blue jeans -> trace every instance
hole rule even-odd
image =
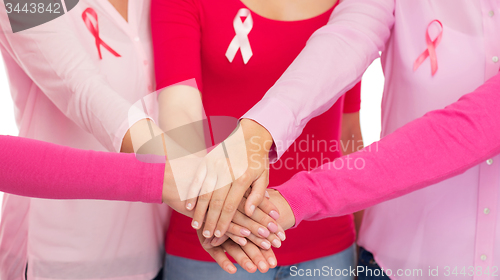
[[[388,276],[384,274],[382,276],[382,271],[380,266],[376,262],[374,259],[373,254],[366,250],[362,247],[359,248],[358,265],[364,268],[358,272],[358,280],[391,280]]]
[[[236,264],[237,272],[232,275],[227,273],[214,262],[205,262],[187,259],[167,254],[164,269],[164,280],[247,280],[271,280],[294,279],[306,279],[310,280],[321,279],[331,279],[354,280],[354,274],[349,272],[355,268],[355,247],[352,246],[343,251],[333,255],[305,262],[290,266],[278,266],[263,274],[257,271],[256,273],[249,273]],[[342,270],[344,270],[346,276],[342,276]],[[335,276],[336,271],[340,276]]]

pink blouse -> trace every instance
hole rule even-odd
[[[340,3],[333,13],[328,24],[312,35],[303,51],[261,101],[244,116],[256,120],[268,129],[277,143],[289,143],[297,137],[310,119],[328,109],[347,89],[358,81],[366,68],[382,52],[382,62],[386,81],[382,106],[382,136],[387,138],[355,155],[339,159],[310,174],[301,173],[279,188],[292,206],[298,221],[345,214],[374,205],[366,210],[358,243],[374,253],[376,261],[386,269],[392,269],[392,279],[407,279],[400,271],[421,269],[424,277],[428,276],[429,267],[439,268],[439,279],[455,276],[453,270],[463,279],[491,279],[500,274],[500,217],[499,213],[500,191],[500,131],[499,114],[500,24],[500,2],[493,0],[425,0],[411,1],[389,0],[347,0]],[[428,56],[414,69],[415,62],[428,48],[426,33],[433,43],[440,33],[443,39],[435,43],[435,55]],[[287,149],[286,145],[276,145],[278,157]],[[437,71],[433,75],[431,57],[437,61]],[[413,193],[387,201],[412,191]],[[434,186],[415,191],[430,184]],[[475,93],[466,96],[480,86]]]
[[[12,32],[4,3],[0,3],[0,47],[9,77],[11,93],[15,106],[16,118],[21,136],[80,149],[102,151],[119,151],[124,134],[134,122],[148,116],[140,111],[130,111],[131,105],[155,90],[150,25],[150,1],[129,0],[128,23],[107,0],[80,0],[78,4],[64,15],[44,24],[16,33]],[[55,200],[23,197],[7,194],[4,197],[0,229],[0,279],[18,280],[23,278],[27,265],[27,275],[30,280],[75,278],[80,279],[149,280],[155,277],[163,264],[165,232],[169,211],[166,205],[118,201],[84,200]],[[121,56],[116,56],[101,45],[102,60],[96,46],[96,39],[85,23],[82,17],[87,8],[94,9],[98,21],[90,20],[99,27],[99,38]]]

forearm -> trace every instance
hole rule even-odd
[[[151,203],[161,203],[164,168],[164,164],[143,163],[137,160],[134,155],[80,150],[25,138],[5,136],[0,136],[0,171],[1,191],[18,195],[33,197],[53,199],[95,199],[133,201],[139,201]]]
[[[180,145],[187,151],[193,154],[206,150],[212,143],[205,140],[205,133],[209,132],[208,121],[205,115],[200,93],[196,87],[185,85],[174,85],[160,90],[158,97],[159,109],[159,126],[169,137]]]
[[[314,220],[351,213],[439,182],[459,174],[500,152],[500,121],[498,117],[500,105],[500,73],[472,93],[465,95],[458,101],[443,109],[430,112],[424,116],[411,122],[361,151],[342,158],[346,165],[350,162],[352,168],[335,169],[332,162],[310,173],[300,172],[289,181],[277,188],[291,205],[298,224],[302,220]],[[363,164],[364,169],[352,167],[356,160]]]
[[[270,131],[275,143],[278,158],[301,133],[308,121],[326,111],[337,101],[339,97],[354,86],[360,79],[365,70],[384,48],[386,41],[389,37],[394,20],[394,0],[351,0],[340,3],[332,14],[329,23],[314,33],[309,40],[305,48],[276,83],[266,94],[263,99],[242,117],[254,120]]]
[[[341,133],[340,146],[342,149],[342,154],[347,155],[360,150],[364,147],[363,144],[363,140],[361,132],[359,116],[359,111],[354,113],[344,113],[342,117]]]

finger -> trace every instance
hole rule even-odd
[[[216,247],[222,245],[225,241],[229,239],[228,235],[227,237],[227,232],[223,237],[217,238],[219,237],[214,237],[212,241],[210,243],[211,246]]]
[[[259,206],[254,212],[254,214],[250,218],[254,221],[261,225],[265,225],[270,232],[274,233],[278,236],[280,240],[268,239],[272,242],[273,246],[277,247],[281,245],[281,241],[284,241],[286,238],[285,232],[281,226],[271,217],[261,210]],[[243,198],[238,209],[240,213],[243,212],[243,206],[245,203],[245,199]],[[244,218],[246,222],[245,224],[239,224],[244,227],[252,225],[252,224],[248,222],[246,218]],[[266,204],[269,202],[262,202],[261,204]],[[252,233],[256,234],[255,232]]]
[[[222,269],[231,274],[233,274],[238,270],[234,265],[229,259],[225,253],[223,247],[213,247],[209,244],[206,244],[207,239],[202,236],[201,230],[198,230],[197,233],[204,249],[206,250]],[[237,248],[231,248],[231,252],[230,254],[234,259],[237,255],[243,263],[243,255],[249,260],[245,262],[254,263],[249,259],[241,248],[240,249],[241,252],[238,252]],[[229,244],[225,246],[229,249]],[[225,242],[233,242],[229,240]],[[232,243],[237,246],[234,242]]]
[[[260,250],[256,246],[250,243],[243,247],[238,245],[231,240],[228,240],[218,248],[224,248],[228,254],[243,268],[248,272],[253,273],[257,271],[257,267],[250,257],[248,256],[247,251]],[[265,260],[262,253],[261,252],[262,259]],[[221,258],[223,257],[218,257]]]
[[[214,232],[215,237],[219,237],[223,236],[219,228],[216,230],[215,228],[219,219],[225,199],[230,189],[230,185],[225,186],[225,187],[217,189],[213,192],[206,217],[205,223],[204,232]]]
[[[249,216],[251,216],[255,210],[257,206],[261,204],[264,199],[267,188],[269,184],[269,174],[268,169],[265,169],[259,177],[253,182],[252,186],[252,190],[249,196],[245,205],[245,213]]]
[[[273,251],[274,250],[261,250],[261,252],[264,257],[267,261],[268,265],[269,263],[270,268],[275,268],[277,265],[277,260],[275,255]]]
[[[278,208],[268,199],[264,199],[262,202],[262,203],[256,208],[261,210],[265,213],[266,213],[272,218],[276,221],[280,218],[278,217],[280,217]],[[267,191],[264,193],[267,193],[269,195]]]
[[[245,238],[247,239],[259,247],[265,250],[269,250],[272,246],[279,248],[281,247],[281,242],[277,236],[273,234],[270,234],[267,239],[260,238],[253,234]]]
[[[204,160],[199,166],[196,172],[196,174],[190,186],[189,187],[188,194],[186,202],[186,208],[189,210],[193,210],[196,205],[197,200],[203,183],[205,179],[207,172],[206,163]]]
[[[256,222],[244,214],[239,211],[237,211],[234,217],[233,222],[243,227],[250,230],[250,232],[257,236],[261,238],[267,238],[270,234],[269,230],[262,225]]]
[[[224,235],[228,237],[236,243],[241,246],[245,246],[247,243],[248,242],[246,238],[234,235],[228,232]],[[212,241],[212,244],[214,247],[217,241]],[[220,238],[218,238],[222,240],[224,237]],[[222,241],[221,245],[223,243]]]
[[[232,184],[223,206],[221,214],[218,222],[216,228],[218,230],[224,235],[227,230],[233,218],[242,199],[244,195],[251,183],[250,174],[246,172]]]
[[[214,172],[210,172],[210,166],[208,169],[208,174],[203,183],[200,196],[198,198],[197,204],[193,218],[192,226],[196,229],[200,229],[203,222],[205,218],[206,213],[216,184],[216,177]],[[212,236],[212,232],[204,230],[202,235],[207,238]]]
[[[247,229],[237,224],[233,223],[231,223],[226,234],[229,233],[242,237],[246,237],[250,235],[251,234],[250,230]]]
[[[265,273],[269,270],[270,264],[266,258],[265,256],[270,256],[270,254],[265,254],[266,250],[262,250],[254,244],[250,242],[248,242],[245,246],[241,247],[245,253],[251,260],[254,264],[256,264],[260,272]],[[268,250],[266,251],[272,251],[272,249]]]

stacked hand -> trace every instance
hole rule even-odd
[[[268,183],[268,155],[272,142],[269,132],[255,122],[248,120],[242,120],[238,129],[224,143],[224,148],[221,144],[203,157],[182,152],[182,142],[171,139],[151,123],[144,121],[139,122],[130,129],[129,138],[136,153],[139,146],[148,154],[166,155],[170,159],[166,162],[163,196],[163,200],[175,210],[187,216],[194,217],[192,225],[197,229],[203,246],[226,272],[233,273],[237,270],[228,259],[224,251],[230,255],[245,269],[250,272],[255,272],[257,268],[262,272],[266,272],[270,267],[275,267],[277,262],[270,246],[280,247],[285,238],[284,230],[294,225],[293,214],[288,205],[278,192],[271,190],[266,191]],[[180,155],[190,155],[173,162],[172,149]],[[178,172],[172,172],[172,163],[181,167],[181,179]],[[145,131],[154,133],[154,140],[147,140]],[[182,185],[183,178],[190,178],[188,189]],[[187,202],[181,195],[188,193]],[[193,165],[194,161],[202,164]],[[265,199],[267,193],[270,199]]]
[[[271,250],[267,251],[272,246],[279,248],[286,237],[282,228],[277,221],[281,221],[288,228],[294,225],[293,214],[289,206],[279,193],[273,190],[266,191],[268,184],[269,150],[272,144],[272,138],[265,129],[253,121],[244,119],[236,131],[229,138],[224,141],[225,157],[215,149],[207,155],[199,167],[192,184],[189,188],[191,198],[186,201],[187,210],[194,212],[192,226],[197,229],[203,246],[221,266],[229,273],[234,273],[235,268],[223,252],[225,250],[244,268],[250,272],[255,272],[257,267],[263,273],[270,267],[276,267],[276,260]],[[235,228],[240,230],[249,229],[250,235],[235,235]],[[280,213],[286,214],[280,220]],[[273,203],[280,206],[279,210]]]

